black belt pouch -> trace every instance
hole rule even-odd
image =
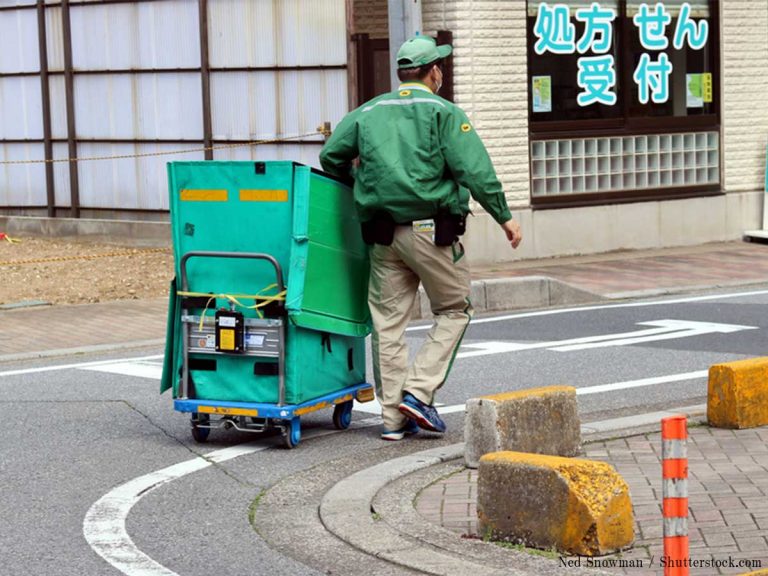
[[[393,242],[395,229],[396,225],[391,215],[385,212],[378,213],[370,220],[361,224],[361,229],[364,242],[369,245],[378,244],[386,246],[390,246]]]
[[[465,217],[445,213],[441,213],[434,217],[435,229],[434,242],[436,246],[451,246],[465,231]]]

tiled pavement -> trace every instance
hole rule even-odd
[[[691,560],[703,561],[713,559],[726,566],[691,568],[690,575],[741,574],[751,571],[749,567],[729,566],[730,562],[751,561],[753,568],[768,568],[768,427],[746,430],[725,430],[700,426],[689,429],[688,451],[689,467],[689,534]],[[663,552],[661,502],[661,435],[656,433],[585,444],[585,458],[610,462],[629,484],[636,521],[634,547],[616,557],[626,561],[642,560],[643,568],[635,567],[613,571],[634,576],[664,574],[658,560]],[[416,503],[416,508],[427,519],[459,533],[477,536],[476,503],[477,471],[465,470],[424,489]]]
[[[156,343],[165,337],[167,306],[167,298],[143,300],[128,300],[90,304],[36,307],[0,311],[0,361],[5,357],[24,357],[64,350],[71,351],[83,348],[147,342]]]
[[[682,248],[647,251],[612,253],[603,255],[514,262],[510,264],[473,267],[473,278],[500,278],[526,276],[546,276],[565,282],[594,293],[609,296],[621,295],[628,292],[659,291],[682,288],[687,289],[706,286],[724,286],[763,282],[768,279],[768,246],[764,244],[741,242],[731,242]]]

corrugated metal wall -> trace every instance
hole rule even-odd
[[[316,128],[326,120],[336,124],[347,110],[347,39],[344,0],[115,0],[105,3],[94,0],[5,0],[0,9],[0,209],[78,216],[81,210],[165,211],[168,207],[164,164],[170,160],[214,158],[244,160],[292,159],[315,166],[322,139]],[[206,145],[223,146],[264,139],[288,142],[201,151]],[[68,158],[74,154],[82,161],[47,164],[6,162]],[[150,154],[194,149],[199,151],[170,156],[145,156]],[[85,160],[113,156],[126,158]]]

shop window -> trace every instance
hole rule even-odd
[[[642,2],[634,0],[589,0],[547,2],[527,1],[532,198],[534,206],[614,202],[650,198],[720,193],[720,146],[717,54],[718,46],[717,1],[710,0]]]

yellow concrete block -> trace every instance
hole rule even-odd
[[[576,388],[571,386],[559,385],[561,386],[550,386],[526,389],[515,391],[483,396],[479,397],[481,399],[493,401],[498,403],[502,403],[506,401],[530,397],[540,397],[558,394],[575,394]]]
[[[465,462],[468,467],[477,468],[481,457],[485,454],[500,451],[526,452],[570,457],[580,453],[581,435],[576,389],[570,386],[548,386],[490,395],[469,399],[466,404],[465,431]]]
[[[480,461],[478,483],[478,512],[481,532],[494,538],[545,549],[553,548],[566,553],[592,556],[614,553],[631,545],[634,538],[632,504],[627,484],[611,465],[601,462],[518,452],[498,452],[484,455]]]
[[[709,372],[707,412],[709,424],[715,427],[741,429],[768,425],[768,357],[757,358],[726,363],[711,366]]]

